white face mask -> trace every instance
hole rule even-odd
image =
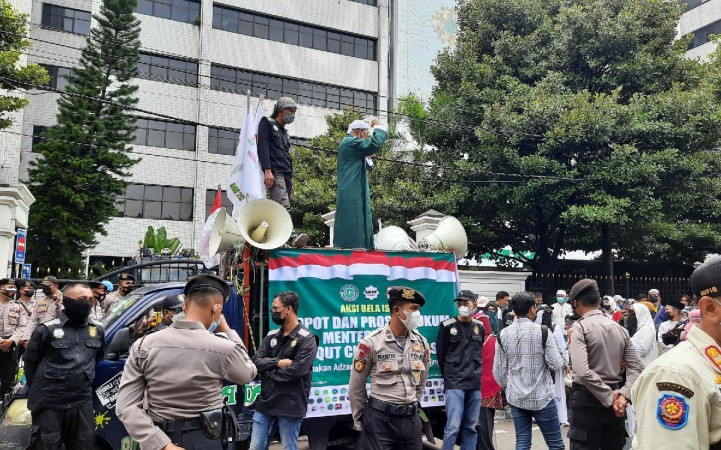
[[[172,318],[172,322],[180,321],[185,320],[185,313],[183,312],[182,312],[175,314]]]
[[[414,331],[420,326],[421,320],[421,314],[419,310],[412,312],[404,311],[403,309],[403,313],[408,317],[405,319],[401,318],[400,315],[398,316],[401,321],[406,328],[410,331]]]
[[[462,306],[457,308],[460,316],[464,318],[471,316],[473,313],[473,309],[467,306]]]

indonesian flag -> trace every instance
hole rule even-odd
[[[220,254],[213,255],[209,255],[209,244],[211,233],[215,220],[222,205],[222,192],[219,186],[215,199],[211,208],[210,214],[204,226],[201,238],[200,247],[200,256],[206,267],[209,268],[219,265],[220,261]]]

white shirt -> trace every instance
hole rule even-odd
[[[557,303],[553,305],[552,321],[555,327],[565,330],[565,317],[574,314],[571,305],[567,302],[564,303]]]
[[[658,328],[657,337],[658,342],[662,345],[665,351],[667,351],[674,347],[674,345],[664,345],[663,341],[662,336],[677,325],[678,325],[678,321],[667,320],[667,321],[661,323]]]

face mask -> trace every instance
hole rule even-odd
[[[403,311],[406,316],[406,319],[401,318],[400,315],[398,316],[401,321],[406,328],[410,331],[416,330],[419,326],[421,322],[421,314],[419,310],[413,312]]]
[[[565,297],[557,297],[556,299],[558,303],[565,303],[567,300],[567,298]]]
[[[91,311],[92,305],[90,301],[81,301],[65,296],[63,298],[64,311],[63,311],[70,321],[76,324],[83,324],[87,319]]]
[[[278,312],[272,312],[271,315],[271,319],[275,325],[283,326],[285,321],[285,320],[286,319],[281,317],[281,311],[276,311]]]
[[[16,290],[3,290],[3,294],[9,298],[12,299],[14,299],[16,295]]]
[[[183,312],[181,312],[174,315],[171,320],[173,323],[179,321],[181,321],[185,319],[185,313]]]
[[[25,291],[24,292],[24,296],[30,297],[34,296],[36,291],[34,290],[27,290]]]
[[[103,295],[97,295],[96,298],[98,302],[102,302],[106,298],[106,294],[101,294]]]
[[[214,319],[213,321],[210,326],[209,325],[208,331],[212,333],[216,330],[220,323],[220,314],[217,321],[217,323]],[[215,309],[212,309],[212,317],[214,317],[215,312]]]
[[[131,292],[134,288],[134,286],[132,285],[125,287],[120,287],[119,290],[120,290],[127,294]]]
[[[289,114],[285,116],[284,121],[286,125],[293,123],[295,119],[295,115],[293,114]]]
[[[49,295],[52,293],[52,289],[51,286],[47,285],[43,285],[42,284],[41,289],[44,295],[48,296]]]
[[[460,316],[464,318],[471,316],[473,313],[473,309],[467,306],[462,306],[457,308]]]

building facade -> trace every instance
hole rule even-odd
[[[246,91],[251,90],[253,106],[264,95],[263,110],[269,115],[277,97],[292,96],[299,104],[296,122],[288,126],[289,134],[300,142],[326,131],[325,116],[351,106],[382,116],[381,100],[388,97],[389,0],[315,0],[311,3],[274,0],[138,0],[137,16],[141,23],[141,54],[138,80],[138,108],[195,124],[180,123],[140,113],[133,154],[141,160],[133,169],[126,195],[118,201],[119,216],[112,219],[98,245],[90,252],[91,257],[134,257],[148,226],[165,226],[169,237],[178,236],[185,248],[198,249],[204,222],[218,186],[227,184],[238,134],[226,129],[239,129],[246,111]],[[92,15],[99,14],[101,0],[14,0],[16,6],[29,15],[32,45],[27,54],[28,61],[44,65],[52,77],[50,86],[62,90],[66,85],[63,76],[76,67],[89,30],[96,25]],[[4,136],[16,149],[15,175],[19,182],[26,180],[29,163],[39,155],[32,150],[44,128],[55,124],[58,94],[30,95],[30,104],[18,118],[15,135]]]
[[[721,0],[682,0],[686,7],[678,26],[678,36],[680,37],[693,34],[693,39],[689,45],[687,56],[690,58],[697,58],[703,60],[708,59],[711,53],[716,50],[717,44],[712,40],[712,36],[721,34]]]

